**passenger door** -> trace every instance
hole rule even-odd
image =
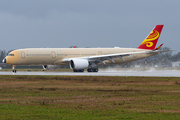
[[[52,51],[52,58],[56,58],[56,54],[55,51]]]
[[[25,52],[21,52],[21,58],[24,59],[25,59]]]
[[[102,55],[102,51],[98,51],[98,55]]]

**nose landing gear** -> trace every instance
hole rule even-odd
[[[15,67],[17,66],[13,65],[12,66],[13,71],[12,69],[13,74],[17,73],[16,72]]]

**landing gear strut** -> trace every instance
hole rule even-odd
[[[88,68],[87,71],[90,72],[98,72],[98,68]]]
[[[12,66],[13,71],[12,69],[13,74],[17,73],[16,72],[15,67],[17,66],[13,65]]]

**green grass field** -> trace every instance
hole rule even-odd
[[[99,119],[103,120],[116,119],[162,119],[162,120],[169,119],[180,119],[180,78],[176,77],[117,77],[95,76],[97,77],[89,76],[20,76],[12,75],[8,76],[4,75],[0,75],[0,119],[31,119],[35,120],[42,119],[62,119],[66,120],[70,119],[85,120],[83,119],[95,120]]]

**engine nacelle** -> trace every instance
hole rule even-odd
[[[43,67],[42,65],[43,69],[48,70],[54,70],[60,68],[60,66],[56,65],[43,65]]]
[[[73,69],[79,70],[88,68],[89,64],[89,62],[87,60],[83,59],[72,59],[70,62],[70,68]]]

